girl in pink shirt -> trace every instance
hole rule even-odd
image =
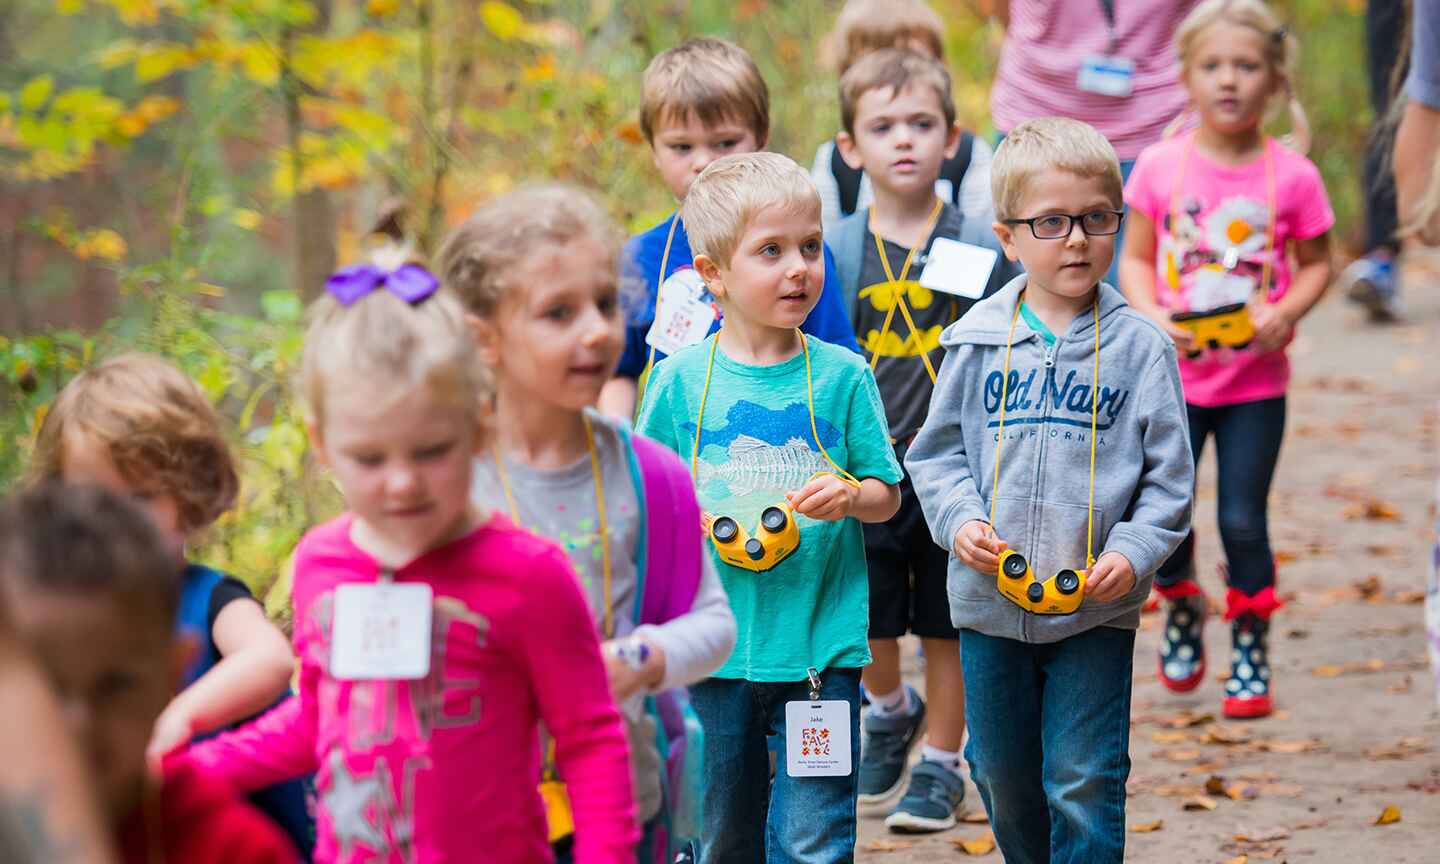
[[[1292,93],[1290,70],[1295,40],[1261,0],[1205,0],[1180,24],[1176,39],[1183,81],[1199,127],[1143,151],[1124,190],[1130,218],[1120,269],[1122,289],[1132,305],[1152,316],[1177,343],[1194,455],[1198,463],[1206,438],[1215,435],[1218,465],[1218,523],[1228,565],[1227,620],[1232,621],[1233,660],[1222,708],[1227,717],[1263,717],[1273,711],[1271,669],[1267,655],[1268,618],[1279,605],[1267,523],[1267,498],[1283,435],[1289,366],[1285,351],[1297,323],[1321,298],[1330,277],[1328,237],[1334,218],[1317,168],[1301,154],[1266,136],[1260,127],[1270,104],[1288,96],[1296,139],[1307,137],[1304,115]],[[1160,681],[1177,693],[1194,689],[1204,679],[1205,661],[1202,633],[1207,603],[1195,581],[1193,534],[1157,573],[1156,590],[1168,601],[1160,651]]]
[[[626,747],[588,607],[563,551],[522,531],[500,513],[484,513],[470,504],[471,461],[484,445],[479,418],[489,386],[461,305],[423,267],[398,262],[350,267],[330,277],[307,334],[302,375],[312,444],[345,498],[349,512],[306,533],[294,558],[295,647],[301,663],[299,695],[248,726],[196,746],[187,757],[245,790],[314,771],[319,804],[316,862],[540,862],[550,860],[543,811],[534,781],[541,768],[537,726],[542,719],[555,741],[557,764],[566,772],[579,835],[578,862],[632,862],[636,831]]]

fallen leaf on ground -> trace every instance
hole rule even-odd
[[[1231,724],[1219,723],[1212,723],[1207,726],[1202,741],[1206,743],[1223,744],[1227,745],[1248,743],[1252,738],[1253,734],[1251,729]]]
[[[1191,736],[1187,733],[1183,731],[1155,731],[1151,736],[1153,742],[1161,744],[1176,744],[1185,742],[1191,740]]]
[[[1372,574],[1351,584],[1361,599],[1369,599],[1376,596],[1380,593],[1382,586],[1379,575]]]
[[[1154,792],[1157,796],[1166,797],[1177,797],[1184,798],[1202,795],[1205,791],[1204,787],[1196,785],[1174,784],[1167,784],[1155,787]]]
[[[1393,805],[1387,805],[1374,823],[1376,825],[1386,825],[1396,823],[1401,821],[1401,812],[1399,808]]]
[[[1312,674],[1317,677],[1331,678],[1349,674],[1367,674],[1382,671],[1385,667],[1385,661],[1375,658],[1362,661],[1352,661],[1342,664],[1323,664],[1312,668]]]
[[[956,838],[951,838],[950,842],[966,855],[981,856],[986,855],[995,850],[995,842],[993,834],[987,834],[981,837],[972,839]]]
[[[1416,604],[1423,603],[1425,599],[1425,592],[1418,590],[1402,590],[1394,592],[1391,596],[1391,601],[1397,604]]]
[[[1369,498],[1363,501],[1349,506],[1343,512],[1344,518],[1351,520],[1357,519],[1394,521],[1400,519],[1400,513],[1394,505],[1377,498]]]
[[[1234,836],[1235,841],[1251,843],[1263,843],[1286,839],[1290,837],[1291,833],[1289,829],[1279,826],[1270,828],[1251,830],[1237,832]]]
[[[977,810],[969,810],[961,817],[960,821],[969,824],[988,824],[988,817],[986,813],[982,808]]]
[[[877,853],[901,851],[913,848],[913,842],[895,840],[880,839],[871,842],[865,845],[864,851]]]
[[[1157,755],[1161,758],[1171,761],[1178,762],[1185,762],[1192,761],[1200,757],[1201,754],[1199,750],[1191,749],[1177,749],[1175,750],[1169,750],[1159,751]]]
[[[1426,739],[1421,737],[1407,737],[1393,743],[1378,745],[1367,750],[1365,755],[1372,759],[1404,759],[1428,752],[1430,748]]]
[[[1205,796],[1196,796],[1185,800],[1182,804],[1182,809],[1186,811],[1214,811],[1218,805],[1216,801],[1212,798]]]
[[[1256,749],[1269,752],[1285,754],[1296,754],[1321,749],[1324,744],[1317,739],[1299,739],[1297,740],[1271,740],[1261,741],[1256,744]]]
[[[1249,859],[1247,855],[1242,854],[1226,860],[1223,864],[1248,864]]]
[[[1328,824],[1328,818],[1324,817],[1315,817],[1295,823],[1291,826],[1292,830],[1306,830],[1323,827]]]
[[[1225,762],[1211,760],[1198,763],[1190,766],[1185,769],[1185,773],[1195,776],[1208,775],[1223,770],[1227,767]]]
[[[1158,819],[1151,822],[1137,823],[1132,825],[1129,830],[1133,833],[1152,833],[1159,830],[1163,827],[1163,820]]]
[[[1226,784],[1224,778],[1213,775],[1206,780],[1205,789],[1206,793],[1213,795],[1219,795],[1224,794]]]
[[[1212,713],[1199,713],[1186,710],[1167,718],[1161,718],[1157,721],[1160,725],[1174,729],[1178,729],[1205,725],[1214,721],[1216,716]]]
[[[1258,788],[1250,784],[1242,783],[1233,783],[1225,787],[1223,791],[1226,796],[1232,800],[1251,800],[1258,796]]]

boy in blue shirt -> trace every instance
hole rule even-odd
[[[677,202],[684,202],[691,183],[709,163],[722,156],[762,151],[769,142],[769,90],[749,54],[731,42],[701,37],[659,54],[650,63],[642,78],[641,130],[650,146],[654,163]],[[716,331],[720,325],[720,308],[695,270],[689,237],[679,211],[626,243],[622,258],[625,275],[640,281],[645,290],[644,300],[627,314],[626,343],[615,377],[602,392],[598,404],[605,413],[628,420],[634,415],[639,379],[669,353]],[[814,310],[801,324],[802,331],[854,351],[860,350],[832,277],[833,260],[827,247],[825,288]]]
[[[819,300],[824,277],[819,196],[805,171],[785,156],[755,153],[718,159],[697,178],[681,210],[695,244],[695,269],[725,311],[720,332],[682,349],[653,372],[639,416],[637,430],[671,447],[690,462],[715,560],[737,621],[738,641],[730,659],[713,677],[691,687],[691,700],[705,728],[706,786],[700,862],[851,861],[855,844],[860,670],[871,660],[866,638],[868,591],[861,522],[883,522],[897,512],[901,472],[886,434],[885,415],[872,374],[859,355],[796,330]],[[773,734],[783,741],[772,788],[766,739]],[[816,765],[812,737],[819,728],[827,765]]]

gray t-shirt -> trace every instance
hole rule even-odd
[[[603,559],[593,471],[588,453],[571,465],[551,470],[537,469],[506,458],[505,467],[522,527],[559,544],[568,555],[584,588],[601,639],[627,636],[635,629],[636,567],[637,545],[640,537],[639,504],[629,466],[628,454],[612,420],[589,413],[594,430],[604,493],[612,572],[611,607],[614,611],[614,633],[603,633],[604,588]],[[653,719],[644,709],[642,696],[637,695],[620,706],[629,740],[633,787],[641,820],[651,819],[661,807],[660,762]],[[476,459],[471,498],[482,506],[509,514],[509,507],[496,468],[493,452]]]
[[[905,319],[897,307],[882,343],[879,336],[892,301],[886,288],[888,280],[872,235],[867,228],[854,331],[868,358],[876,350],[881,354],[873,372],[884,404],[891,437],[902,442],[917,432],[925,420],[933,387],[919,352],[925,349],[937,374],[945,352],[939,343],[941,331],[967,311],[975,301],[955,295],[933,291],[917,286],[930,247],[936,237],[959,238],[962,218],[958,210],[946,202],[924,249],[916,253],[905,281],[914,284],[904,299],[921,337],[918,346]],[[892,274],[899,280],[909,250],[892,242],[883,241]]]

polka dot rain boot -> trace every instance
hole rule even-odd
[[[1272,692],[1271,669],[1268,654],[1269,618],[1281,604],[1271,586],[1254,595],[1246,595],[1233,588],[1228,591],[1226,619],[1231,621],[1232,631],[1231,673],[1226,682],[1222,713],[1227,718],[1258,718],[1268,716],[1274,711]]]
[[[1161,636],[1159,659],[1159,678],[1166,688],[1175,692],[1188,692],[1196,688],[1203,680],[1206,666],[1203,638],[1203,630],[1207,612],[1207,599],[1193,578],[1182,580],[1171,586],[1156,586],[1155,591],[1163,597],[1166,616]]]

